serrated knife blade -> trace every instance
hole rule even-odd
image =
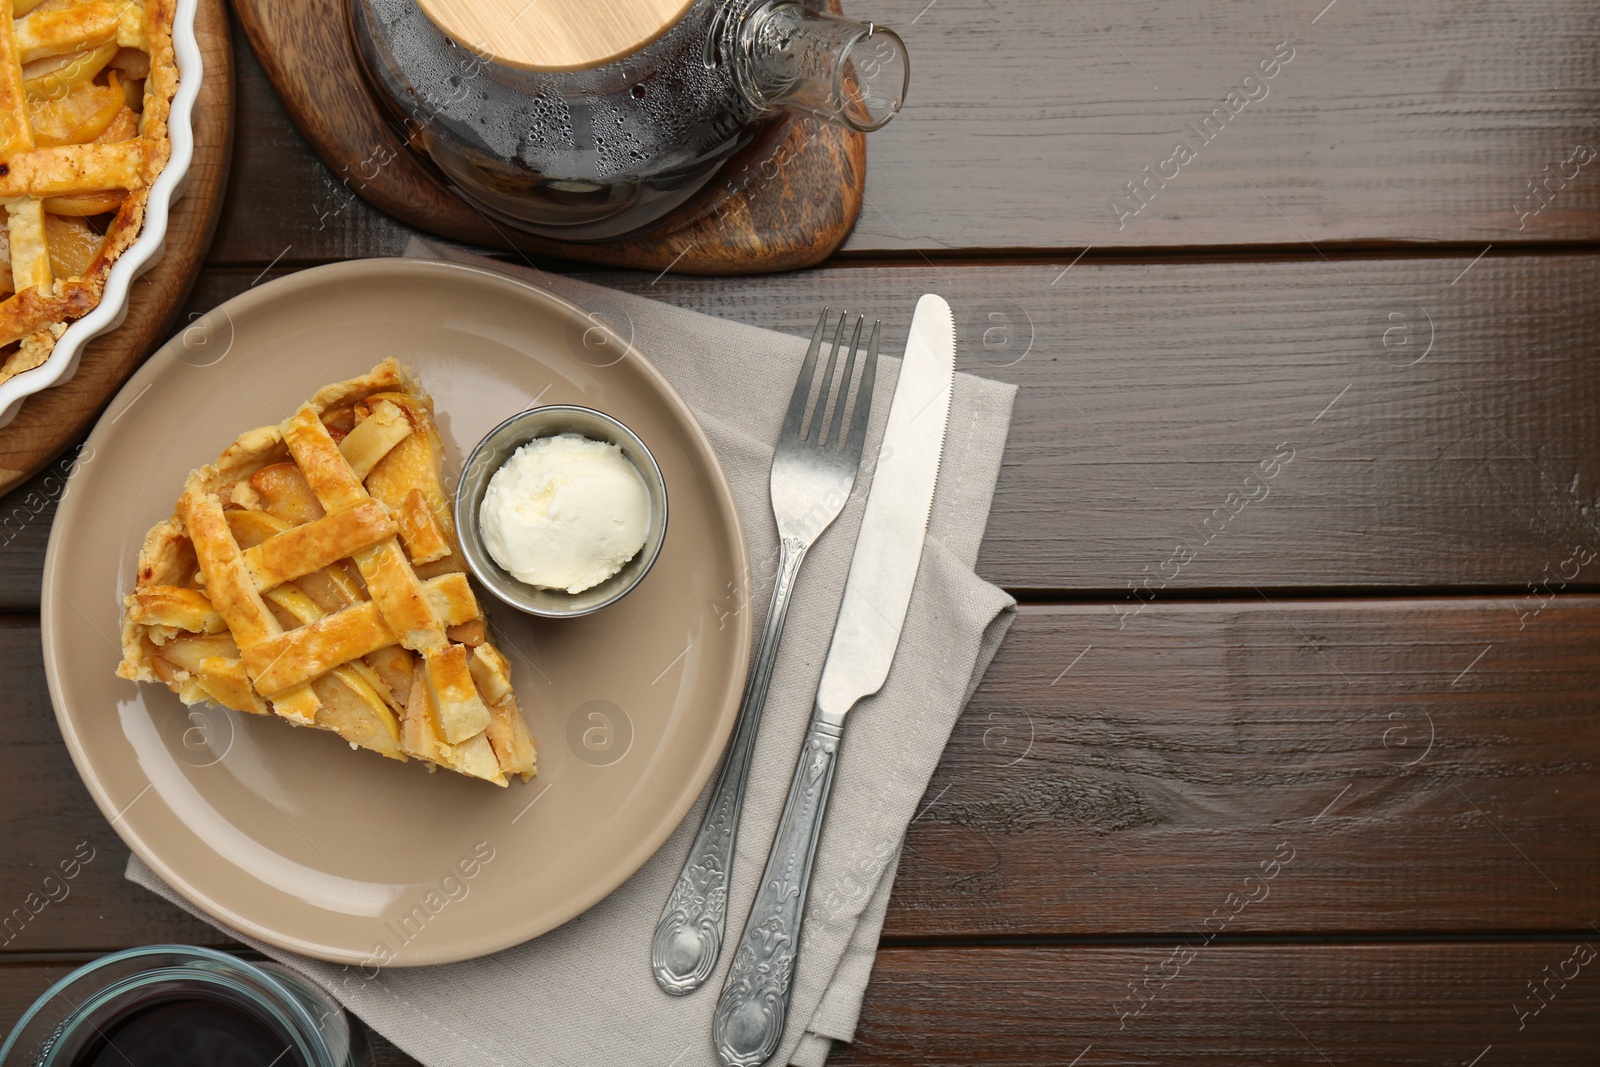
[[[955,335],[951,310],[943,299],[930,293],[918,301],[817,698],[766,866],[713,1016],[712,1039],[723,1067],[755,1067],[771,1058],[784,1035],[809,883],[848,712],[859,700],[878,691],[887,679],[908,611],[934,496],[954,386]]]

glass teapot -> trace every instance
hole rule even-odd
[[[723,162],[783,111],[868,131],[883,127],[901,107],[910,73],[903,41],[889,29],[825,13],[815,0],[351,0],[352,29],[369,78],[402,125],[411,145],[425,153],[467,200],[491,217],[529,232],[568,241],[602,241],[645,230],[706,186]]]

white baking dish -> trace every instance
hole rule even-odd
[[[140,235],[111,266],[98,307],[69,326],[44,364],[0,383],[0,428],[13,420],[26,397],[72,378],[84,347],[93,339],[119,326],[125,317],[132,283],[146,270],[161,259],[171,206],[180,195],[194,154],[193,113],[204,69],[195,27],[198,0],[176,0],[172,41],[180,79],[169,114],[170,157],[151,187]]]

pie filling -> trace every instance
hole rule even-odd
[[[178,78],[172,48],[173,0],[0,0],[0,199],[6,222],[0,245],[0,382],[45,363],[68,324],[98,306],[111,265],[136,239],[142,227],[149,187],[169,158],[168,114]]]
[[[351,744],[400,760],[415,758],[504,786],[513,774],[529,780],[535,772],[535,749],[512,689],[508,661],[492,644],[483,612],[466,577],[443,479],[443,450],[428,398],[409,369],[387,359],[366,375],[324,388],[283,423],[246,432],[212,464],[190,473],[173,516],[149,531],[140,556],[135,587],[124,600],[122,678],[164,683],[187,704],[206,702],[335,732]]]

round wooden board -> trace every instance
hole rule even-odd
[[[203,55],[204,75],[194,114],[195,151],[184,190],[171,209],[163,257],[131,286],[127,316],[119,327],[86,345],[77,372],[70,380],[25,399],[21,410],[9,425],[0,429],[0,494],[29,478],[83,433],[113,395],[162,340],[195,281],[216,226],[231,159],[233,124],[233,77],[231,44],[223,0],[199,0],[197,34]]]

